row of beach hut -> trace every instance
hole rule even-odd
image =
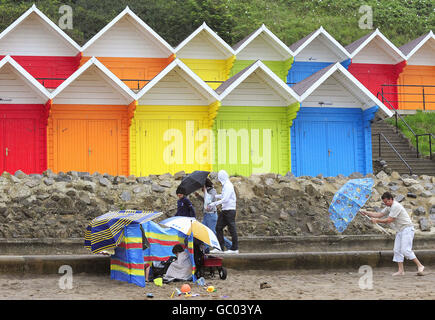
[[[83,46],[79,46],[34,5],[0,34],[0,132],[0,171],[14,172],[19,169],[27,173],[39,173],[49,168],[55,172],[78,171],[140,176],[185,171],[226,169],[230,174],[247,175],[265,172],[331,176],[356,172],[364,174],[372,172],[371,123],[375,116],[390,117],[393,113],[390,107],[420,109],[419,103],[403,105],[393,99],[393,90],[402,94],[411,87],[392,86],[383,92],[383,84],[413,83],[414,88],[425,88],[427,95],[435,84],[434,36],[431,32],[400,48],[396,47],[377,30],[343,48],[323,27],[288,47],[263,25],[232,48],[205,24],[200,27],[174,49],[128,8],[123,11]],[[435,104],[425,101],[425,110],[435,109]]]

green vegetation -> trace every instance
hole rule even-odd
[[[340,0],[176,0],[45,0],[34,1],[0,0],[0,30],[4,29],[30,7],[33,3],[56,23],[62,15],[59,11],[60,6],[66,4],[72,6],[74,30],[65,30],[75,41],[82,45],[93,36],[128,5],[131,9],[171,45],[176,46],[201,24],[205,22],[232,46],[264,23],[272,31],[285,43],[289,45],[297,41],[322,25],[328,32],[345,46],[371,31],[366,29],[359,29],[358,22],[364,14],[359,12],[360,5],[370,5],[373,9],[373,28],[379,28],[395,45],[400,46],[435,28],[435,2],[431,0],[368,0],[362,1]]]
[[[404,119],[416,134],[432,133],[435,137],[435,113],[431,112],[427,112],[417,111],[417,113],[413,115],[402,116]],[[411,132],[406,126],[399,118],[398,125],[399,129],[411,142],[414,147],[416,147],[416,140],[414,136]],[[429,136],[419,137],[419,150],[421,154],[425,155],[429,155]],[[432,153],[435,154],[435,138],[432,136]],[[388,123],[395,126],[395,118],[394,117],[387,119]]]

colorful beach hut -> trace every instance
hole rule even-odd
[[[94,56],[126,84],[132,89],[139,90],[170,63],[174,58],[174,49],[162,38],[133,12],[127,7],[117,16],[93,37],[82,47],[83,57],[80,64],[84,64],[90,57]]]
[[[80,48],[73,40],[34,5],[29,9],[0,34],[0,56],[9,55],[34,77],[47,88],[55,88],[78,69],[81,57]]]
[[[322,27],[321,27],[300,40],[289,46],[294,56],[294,61],[289,71],[287,79],[287,83],[291,86],[320,70],[336,62],[341,62],[344,67],[347,69],[351,61],[349,54],[341,44],[337,41]]]
[[[46,142],[47,106],[50,98],[47,90],[10,56],[6,56],[0,62],[0,172],[6,171],[13,174],[15,171],[20,170],[28,174],[37,173],[42,173],[46,168],[47,164],[46,151]]]
[[[315,176],[319,174],[325,176],[348,175],[357,171],[364,175],[372,172],[371,121],[376,113],[381,117],[392,117],[392,112],[338,62],[321,70],[293,86],[294,91],[301,97],[301,107],[291,129],[291,149],[292,173],[296,176]]]
[[[114,175],[129,175],[129,128],[136,103],[134,93],[96,58],[92,57],[70,77],[64,82],[51,94],[52,102],[48,124],[48,167],[55,172],[61,171],[66,172],[71,170],[92,173],[96,172]]]
[[[399,48],[406,57],[407,63],[399,77],[398,83],[399,97],[399,109],[416,110],[435,110],[435,37],[432,30],[424,35],[410,42]]]
[[[213,171],[224,169],[231,175],[238,175],[249,176],[253,173],[278,173],[283,175],[290,171],[290,128],[299,108],[299,98],[296,93],[261,61],[256,61],[229,79],[216,89],[221,103],[213,128],[216,139],[215,156]]]
[[[176,57],[180,59],[193,71],[213,89],[217,88],[220,84],[228,79],[235,57],[232,48],[220,37],[204,23],[175,48]]]
[[[397,87],[398,78],[403,69],[406,64],[406,58],[400,50],[392,43],[377,29],[345,47],[349,53],[351,58],[351,63],[348,69],[360,82],[369,89],[371,93],[377,96],[379,92],[383,93],[384,99],[379,95],[379,99],[384,102],[387,107],[397,109],[398,94]]]
[[[177,58],[162,71],[137,94],[138,105],[135,111],[130,133],[131,141],[131,172],[137,176],[156,174],[175,173],[179,171],[191,172],[195,170],[204,170],[211,171],[212,147],[212,142],[211,128],[219,107],[218,94],[178,58]]]
[[[293,62],[293,52],[277,37],[263,24],[262,26],[243,39],[232,47],[236,56],[230,75],[231,77],[256,61],[261,60],[269,68],[281,79],[286,83],[288,72]]]

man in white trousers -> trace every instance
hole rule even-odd
[[[398,263],[398,272],[394,273],[393,276],[405,275],[403,263],[404,258],[411,260],[416,264],[418,271],[418,275],[423,275],[424,267],[417,258],[412,250],[412,246],[414,235],[414,228],[410,217],[406,210],[399,202],[395,201],[391,193],[385,192],[381,197],[386,207],[379,213],[360,210],[361,214],[371,217],[372,223],[386,223],[391,224],[396,231],[396,235],[394,245],[394,254],[393,261]],[[382,219],[385,215],[389,215],[387,217]]]

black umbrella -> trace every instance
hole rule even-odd
[[[194,171],[183,179],[177,189],[176,194],[181,193],[187,195],[203,187],[210,172],[206,171]]]

